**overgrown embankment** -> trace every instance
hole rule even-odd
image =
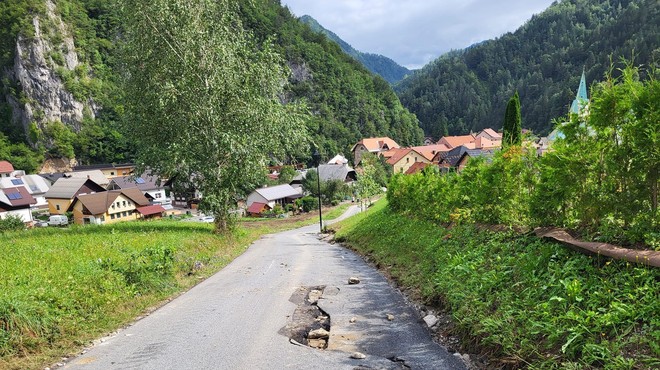
[[[416,290],[426,302],[439,302],[450,311],[456,322],[455,334],[461,336],[465,349],[489,354],[492,366],[543,368],[573,368],[650,369],[660,365],[660,271],[623,262],[592,258],[569,250],[559,245],[519,234],[482,231],[467,225],[446,229],[429,222],[400,215],[390,209],[385,201],[381,201],[370,210],[333,226],[337,238],[369,257],[405,288]]]

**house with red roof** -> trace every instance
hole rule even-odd
[[[21,218],[26,224],[32,224],[33,220],[31,210],[31,206],[36,203],[36,201],[25,187],[12,187],[8,188],[0,189],[0,219],[3,219],[11,215]]]
[[[1,161],[0,162],[0,178],[3,177],[10,177],[14,171],[14,169],[13,165],[9,162],[5,160]]]
[[[386,163],[393,167],[393,173],[405,173],[411,166],[417,162],[428,163],[432,162],[425,156],[423,154],[412,148],[402,148],[400,149],[396,149],[391,153],[392,155],[387,159]]]
[[[431,166],[434,164],[428,163],[420,162],[416,162],[403,174],[410,175],[415,174],[420,172],[424,170],[427,166]]]
[[[477,134],[476,133],[475,138],[478,138],[482,137],[488,139],[492,141],[501,141],[502,139],[502,134],[490,128],[485,128]]]
[[[351,150],[354,156],[354,164],[357,166],[360,162],[363,154],[367,152],[372,153],[377,155],[395,148],[400,148],[399,144],[392,139],[388,137],[379,137],[375,138],[369,138],[363,139],[356,143]]]

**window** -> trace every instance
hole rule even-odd
[[[155,196],[156,199],[158,199],[162,197],[162,194],[160,193],[156,193]]]
[[[115,219],[115,214],[112,214],[110,215],[111,219]]]
[[[105,216],[101,216],[101,222],[105,222]]]
[[[58,210],[60,210],[60,205],[56,205],[56,210],[60,211]]]
[[[113,209],[115,209],[115,204],[113,203],[111,207]]]
[[[126,207],[126,200],[125,202],[124,200],[122,205],[125,207]]]
[[[122,212],[122,216],[125,217],[127,216],[127,212]]]
[[[407,162],[408,164],[410,159],[410,158],[406,158]]]
[[[120,202],[116,202],[116,205],[119,209],[120,205]]]
[[[111,176],[114,176],[115,174],[116,173],[112,171],[111,173],[110,171]]]
[[[12,179],[11,182],[13,185],[22,185],[24,184],[22,180],[20,179]]]
[[[136,179],[136,183],[139,184],[145,184],[145,180],[143,178],[139,177]]]

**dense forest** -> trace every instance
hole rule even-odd
[[[400,81],[412,72],[406,68],[398,64],[393,60],[382,55],[370,53],[365,53],[355,49],[333,32],[326,29],[321,25],[312,17],[308,15],[304,15],[298,19],[309,26],[315,31],[324,34],[331,40],[337,43],[344,52],[361,62],[364,66],[372,72],[379,75],[392,84],[394,84]]]
[[[577,90],[581,74],[584,69],[589,84],[600,81],[613,63],[620,68],[620,58],[631,59],[636,66],[657,63],[660,44],[658,28],[660,21],[660,4],[655,0],[564,0],[555,3],[545,11],[533,17],[515,32],[506,34],[497,39],[483,42],[466,49],[446,54],[403,81],[396,89],[403,104],[418,117],[426,134],[437,137],[447,134],[456,134],[474,131],[487,127],[501,128],[507,101],[517,90],[520,96],[522,111],[522,126],[540,134],[548,133],[552,128],[553,119],[566,115]]]
[[[24,152],[26,143],[31,146],[38,157],[76,157],[82,164],[133,160],[129,122],[123,122],[122,90],[119,77],[122,21],[115,0],[63,0],[51,3],[43,0],[8,0],[0,4],[0,68],[3,72],[0,106],[0,138],[14,147],[4,152]],[[301,22],[276,0],[239,1],[236,6],[243,25],[260,42],[274,43],[276,48],[284,57],[292,72],[283,101],[305,101],[311,114],[308,126],[312,139],[325,157],[340,153],[347,155],[352,145],[363,137],[387,135],[406,146],[422,142],[423,133],[415,116],[405,109],[388,83],[379,76],[375,76],[357,61],[344,53],[339,46]],[[45,59],[68,91],[79,101],[93,102],[94,115],[86,114],[82,122],[36,122],[26,129],[15,122],[11,98],[22,108],[34,98],[27,96],[18,82],[7,73],[15,64],[16,40],[20,37],[28,39],[35,37],[34,16],[41,18],[41,36],[54,47]],[[66,48],[61,46],[63,36],[47,14],[53,3],[56,15],[60,17],[73,38],[80,65],[73,70],[62,67]],[[35,121],[44,120],[42,115],[34,114]],[[8,155],[7,159],[18,159]]]

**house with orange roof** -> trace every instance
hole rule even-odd
[[[430,145],[411,147],[416,151],[424,156],[427,160],[432,161],[436,154],[440,152],[449,152],[450,148],[443,144],[433,144],[435,145]]]
[[[480,136],[475,139],[474,143],[470,143],[474,145],[473,149],[496,149],[501,148],[502,144],[501,138],[500,140],[492,140],[486,137]]]
[[[354,158],[354,163],[356,166],[360,163],[363,153],[368,152],[378,155],[380,153],[388,151],[396,148],[400,148],[399,144],[392,139],[388,137],[380,137],[376,138],[369,138],[363,139],[356,143],[351,150],[353,154]]]
[[[418,162],[425,163],[432,163],[424,155],[420,153],[416,150],[412,148],[403,148],[399,149],[396,149],[394,153],[386,162],[393,167],[393,173],[403,173],[407,171],[412,165]]]
[[[440,139],[437,144],[442,144],[446,146],[451,149],[458,147],[462,145],[467,146],[475,141],[475,136],[471,135],[462,135],[460,136],[445,136]]]
[[[14,171],[14,169],[13,165],[9,162],[5,160],[1,161],[0,162],[0,177],[10,177]]]
[[[502,134],[490,128],[485,128],[477,134],[476,133],[475,138],[478,138],[482,137],[488,139],[492,141],[501,141],[502,139]]]

